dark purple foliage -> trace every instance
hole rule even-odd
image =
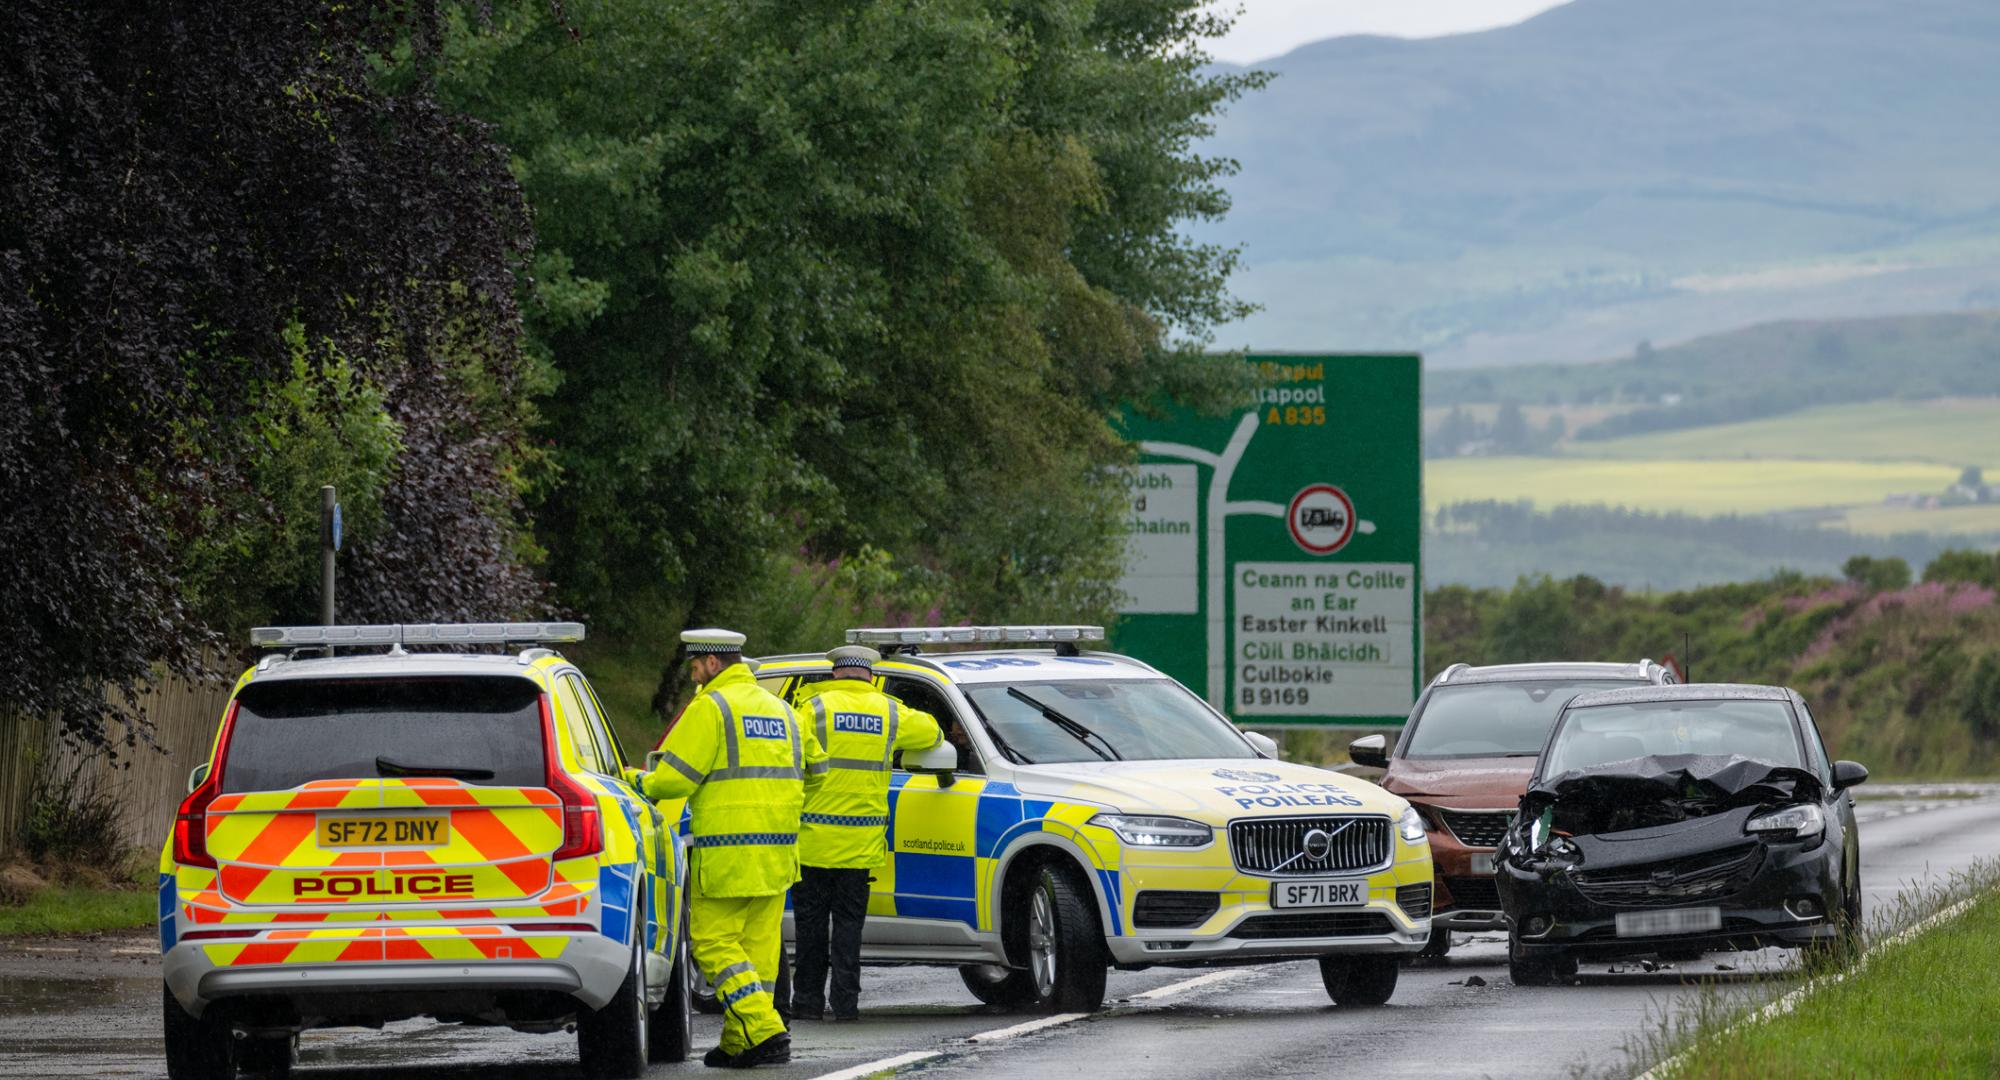
[[[129,743],[145,719],[105,705],[104,686],[140,686],[159,665],[192,674],[216,639],[182,580],[181,542],[244,487],[237,422],[253,404],[251,386],[285,371],[280,328],[296,319],[313,339],[330,338],[385,390],[408,450],[384,492],[388,537],[352,555],[343,608],[359,618],[505,616],[538,603],[541,588],[509,548],[515,501],[496,462],[518,431],[483,431],[471,398],[443,367],[443,342],[505,390],[521,370],[512,270],[530,243],[526,207],[487,128],[438,105],[426,74],[437,31],[436,3],[168,0],[146,3],[15,0],[0,5],[0,569],[0,601],[15,675],[0,691],[0,708],[58,709],[71,736],[105,743],[121,721]],[[390,88],[370,60],[402,45],[415,57]]]

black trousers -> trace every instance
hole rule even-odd
[[[800,882],[793,886],[792,897],[796,936],[796,963],[794,973],[792,1011],[794,1016],[816,1016],[823,1006],[830,1006],[835,1017],[856,1013],[860,988],[860,952],[870,890],[870,870],[863,868],[829,868],[802,866]],[[829,969],[831,973],[831,994],[827,993]]]

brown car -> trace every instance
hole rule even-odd
[[[1644,658],[1635,664],[1566,662],[1485,666],[1453,665],[1436,677],[1419,698],[1392,752],[1381,734],[1364,737],[1350,744],[1350,757],[1356,764],[1387,769],[1379,785],[1409,800],[1426,820],[1435,868],[1433,936],[1423,956],[1441,956],[1449,949],[1451,931],[1505,930],[1491,859],[1512,818],[1559,712],[1569,700],[1582,692],[1677,682],[1672,670]]]

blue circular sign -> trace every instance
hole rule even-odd
[[[337,552],[341,550],[343,529],[342,509],[341,504],[335,503],[333,507],[330,528],[332,549]]]

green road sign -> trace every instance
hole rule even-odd
[[[1141,462],[1124,475],[1132,506],[1130,554],[1123,586],[1127,598],[1113,645],[1172,674],[1243,725],[1397,725],[1406,718],[1422,680],[1421,544],[1422,540],[1421,364],[1415,355],[1386,356],[1261,354],[1248,357],[1265,376],[1255,410],[1220,418],[1175,414],[1157,422],[1134,417],[1128,429],[1141,449]]]

